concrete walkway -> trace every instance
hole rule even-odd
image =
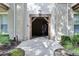
[[[34,38],[30,40],[24,41],[16,48],[20,48],[24,50],[25,51],[25,55],[28,56],[53,56],[54,55],[54,51],[59,48],[63,48],[61,45],[54,41],[53,43],[53,40],[46,39],[48,38],[46,37],[40,37],[38,38]]]

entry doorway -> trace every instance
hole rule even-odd
[[[37,18],[33,21],[32,22],[32,37],[33,37],[46,36],[48,36],[48,21],[47,21],[43,18],[45,17],[35,17]],[[32,21],[34,18],[33,16]],[[46,17],[47,19],[48,20],[48,17]]]
[[[43,16],[39,17],[38,15],[38,17],[32,16],[30,18],[30,38],[40,37],[47,36],[48,36],[49,40],[50,38],[50,17],[48,16]]]

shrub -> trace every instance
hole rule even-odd
[[[67,49],[71,49],[75,47],[73,46],[71,38],[68,36],[63,36],[65,35],[61,36],[61,40],[60,44],[65,48]]]
[[[71,52],[75,55],[79,55],[79,34],[76,34],[70,37],[68,36],[61,36],[61,45],[65,48],[71,51],[73,51]]]
[[[68,45],[63,45],[63,47],[69,50],[75,47],[71,44],[66,44]]]
[[[13,49],[13,50],[9,52],[9,56],[24,56],[25,54],[24,50],[23,50],[19,48],[15,48],[17,49]]]
[[[79,48],[75,48],[71,51],[73,51],[74,55],[78,55],[79,57]]]
[[[9,44],[10,44],[10,40],[9,35],[0,35],[0,43],[4,45]]]
[[[74,35],[71,37],[73,45],[76,46],[79,42],[79,35],[77,34],[78,35]]]
[[[70,44],[71,42],[71,40],[69,36],[63,36],[65,35],[61,36],[61,43],[60,41],[61,45],[63,45]]]

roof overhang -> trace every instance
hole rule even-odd
[[[75,11],[79,11],[79,3],[78,3],[74,5],[73,4],[72,9]]]
[[[9,8],[10,7],[5,4],[1,3],[0,4],[0,12],[3,12],[8,10]]]

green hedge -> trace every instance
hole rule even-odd
[[[10,44],[10,40],[9,35],[0,35],[0,43],[4,45],[9,44]]]

